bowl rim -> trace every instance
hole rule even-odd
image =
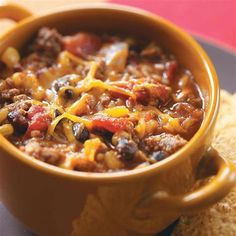
[[[68,179],[81,180],[110,183],[136,179],[154,175],[166,169],[171,165],[175,165],[182,161],[190,155],[188,154],[195,151],[196,144],[205,138],[209,131],[213,126],[217,116],[219,107],[219,83],[215,69],[211,61],[206,53],[198,43],[186,32],[171,22],[159,16],[144,10],[138,8],[116,4],[106,3],[84,3],[77,5],[72,5],[62,8],[60,7],[54,10],[50,10],[41,14],[33,15],[23,20],[7,31],[0,36],[0,41],[7,40],[8,36],[18,27],[22,27],[34,21],[40,21],[41,18],[62,13],[71,11],[92,10],[113,10],[117,11],[121,14],[126,13],[137,15],[137,17],[142,17],[154,22],[157,21],[169,30],[180,36],[186,42],[191,45],[195,52],[199,54],[203,64],[207,71],[210,82],[209,101],[209,110],[206,112],[200,128],[185,146],[164,160],[143,168],[109,173],[100,173],[82,172],[64,169],[35,159],[25,153],[22,152],[9,141],[4,136],[0,135],[0,148],[11,155],[13,157],[33,168],[39,171],[59,177],[62,177]]]

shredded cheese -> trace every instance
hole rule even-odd
[[[80,88],[76,88],[74,91],[77,93],[87,92],[93,88],[100,88],[105,90],[106,89],[110,91],[111,91],[126,95],[127,96],[131,96],[129,97],[135,98],[135,96],[131,91],[117,87],[113,86],[102,81],[94,78],[98,67],[98,63],[96,62],[91,62],[91,66],[89,71],[87,75],[83,81],[82,86],[81,84]]]
[[[63,119],[66,118],[74,122],[82,123],[89,129],[91,129],[92,125],[92,122],[89,120],[85,118],[80,117],[73,115],[66,113],[66,112],[61,115],[55,118],[49,126],[48,129],[48,134],[54,136],[54,131],[59,122]]]
[[[118,106],[116,107],[108,108],[104,110],[104,113],[109,116],[114,117],[123,117],[128,115],[129,114],[129,110],[124,106]]]
[[[78,115],[83,111],[85,106],[86,106],[86,104],[91,96],[92,95],[86,94],[84,94],[80,99],[75,102],[69,107],[66,110],[66,112],[71,114],[76,115],[74,114]]]
[[[65,121],[63,123],[63,130],[66,137],[69,142],[73,142],[76,141],[74,135],[73,136],[72,126],[69,122]]]

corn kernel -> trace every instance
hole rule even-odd
[[[2,55],[1,60],[6,64],[8,68],[11,68],[15,66],[20,60],[20,56],[18,52],[15,48],[11,47],[8,47],[4,52]]]
[[[68,52],[66,51],[64,51],[60,53],[58,57],[58,62],[61,66],[63,68],[68,68],[70,65],[70,59],[68,55]]]
[[[109,151],[105,153],[105,158],[104,160],[108,168],[111,169],[115,170],[116,169],[121,169],[123,166],[122,162],[118,159],[117,154],[113,151]]]
[[[23,83],[22,73],[18,72],[16,74],[15,72],[12,76],[12,79],[14,83],[14,84],[16,87],[20,87]]]
[[[9,112],[7,108],[2,108],[0,111],[0,123],[2,123],[5,119],[6,121],[7,116]]]
[[[29,88],[30,90],[30,88],[34,89],[38,88],[39,84],[37,79],[35,75],[33,74],[29,74],[25,77],[24,84],[25,88]]]
[[[44,98],[45,94],[45,89],[41,86],[39,86],[33,90],[32,91],[32,95],[34,99],[38,100],[42,100]]]
[[[95,139],[90,139],[85,142],[84,145],[84,150],[85,156],[88,160],[93,161],[94,161],[94,158],[97,151],[101,144],[102,144],[99,138],[93,138]]]
[[[136,131],[139,138],[143,138],[145,134],[146,128],[145,120],[144,119],[140,119],[138,124],[135,128],[135,132]]]
[[[13,134],[14,130],[13,126],[10,124],[5,124],[1,126],[0,127],[0,134],[2,134],[4,136],[8,136],[12,134]]]

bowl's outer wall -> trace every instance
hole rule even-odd
[[[39,235],[70,235],[73,220],[80,216],[89,195],[99,199],[107,210],[108,214],[120,216],[121,212],[126,212],[125,216],[115,220],[124,227],[143,233],[153,233],[161,230],[176,218],[180,212],[158,212],[154,218],[142,220],[131,220],[132,216],[128,213],[143,194],[160,189],[176,194],[187,192],[193,186],[197,165],[202,155],[211,142],[213,125],[207,135],[202,140],[189,150],[189,157],[176,164],[169,165],[165,172],[157,171],[154,176],[115,184],[100,184],[90,181],[69,178],[65,179],[60,176],[55,176],[51,173],[45,173],[31,167],[17,158],[13,158],[10,153],[0,148],[0,191],[2,200],[12,213],[26,225]],[[200,54],[187,42],[175,32],[170,30],[162,21],[155,21],[134,12],[128,12],[120,10],[89,9],[85,10],[72,10],[61,13],[57,13],[32,20],[27,23],[18,26],[0,41],[0,53],[8,46],[13,46],[19,49],[28,41],[41,26],[49,26],[58,28],[62,33],[71,33],[80,30],[100,32],[113,32],[156,40],[160,45],[173,53],[181,64],[190,69],[201,88],[206,102],[211,97],[209,77],[208,71]],[[205,102],[206,110],[209,108]]]

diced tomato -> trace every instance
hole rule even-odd
[[[47,130],[49,125],[51,121],[51,118],[47,112],[45,107],[36,105],[32,105],[28,112],[29,124],[26,134],[26,136],[30,134],[30,132],[34,130],[45,131]]]
[[[95,52],[100,49],[102,43],[100,38],[94,34],[88,33],[78,33],[77,35],[64,37],[64,49],[78,56],[85,57],[89,54],[91,54]]]
[[[37,116],[33,119],[32,120],[29,125],[28,130],[30,131],[37,130],[42,131],[46,131],[51,121],[51,117],[47,114],[43,114],[38,116]]]
[[[121,131],[127,128],[129,122],[128,119],[124,118],[120,118],[102,117],[94,117],[92,120],[92,124],[94,128],[102,128],[107,130],[113,133],[120,131]]]
[[[145,115],[145,121],[147,122],[155,118],[154,112],[153,114],[152,112],[148,111]]]
[[[44,113],[46,111],[45,107],[37,105],[33,105],[33,107],[32,105],[28,112],[28,118],[31,120],[36,114],[40,113]]]

